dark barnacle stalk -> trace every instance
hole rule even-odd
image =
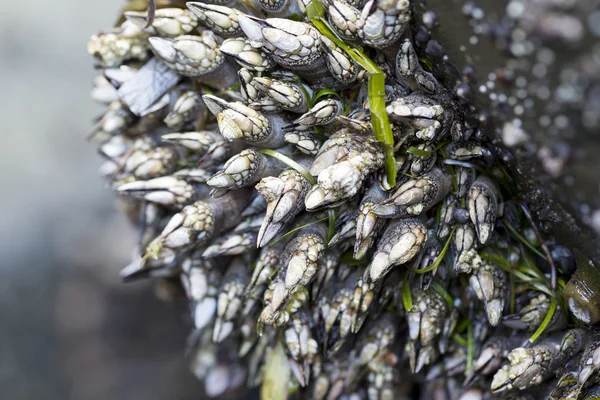
[[[600,322],[600,270],[591,260],[587,260],[581,253],[577,252],[577,269],[569,281],[564,288],[564,295],[567,301],[568,308],[579,321],[587,325],[594,325]]]
[[[469,95],[473,80],[467,70],[462,80],[429,39],[436,29],[417,3],[404,0],[302,0],[297,16],[295,0],[212,0],[208,3],[165,0],[130,6],[122,26],[94,37],[89,48],[104,70],[95,82],[93,98],[109,106],[91,135],[106,161],[101,170],[141,233],[133,262],[121,272],[125,281],[147,277],[181,279],[194,325],[191,366],[210,396],[225,396],[237,388],[261,386],[262,399],[383,399],[448,394],[450,398],[493,398],[493,392],[550,390],[555,369],[561,374],[556,393],[581,393],[582,399],[595,393],[592,386],[600,381],[599,341],[589,328],[600,320],[600,274],[595,265],[559,232],[550,233],[532,196],[536,187],[524,186],[522,173],[490,133],[490,122]]]

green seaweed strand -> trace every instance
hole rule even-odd
[[[382,71],[378,68],[374,62],[367,57],[361,49],[350,47],[334,33],[329,24],[325,18],[324,10],[324,6],[321,0],[313,0],[306,9],[308,17],[316,28],[325,36],[331,40],[338,46],[346,51],[349,56],[369,73],[368,84],[368,89],[369,105],[371,117],[371,122],[375,136],[384,149],[386,177],[388,185],[392,188],[396,186],[396,164],[394,154],[394,138],[385,108],[385,77]]]
[[[273,157],[287,165],[295,170],[304,176],[313,186],[316,182],[314,178],[307,169],[290,158],[276,151],[269,149],[260,149],[258,151],[266,155]]]
[[[530,343],[534,343],[543,333],[547,327],[549,325],[556,310],[557,305],[556,298],[551,297],[551,301],[549,310],[540,326],[530,338],[529,341]]]
[[[403,283],[402,288],[402,299],[405,310],[409,313],[413,306],[413,304],[410,283],[408,279],[408,277],[407,276]]]
[[[434,270],[438,268],[438,267],[441,263],[449,247],[453,236],[456,229],[456,227],[454,227],[445,244],[442,250],[431,266],[420,269],[414,270],[412,271],[418,274],[422,274],[433,271]]]
[[[307,227],[318,223],[323,222],[328,220],[328,218],[326,217],[297,227],[289,231],[283,235],[275,241],[269,244],[269,247],[273,247],[284,239],[290,236],[296,232]]]
[[[468,342],[467,350],[467,363],[465,373],[466,377],[472,371],[474,362],[474,347],[473,326],[471,321],[470,321],[467,328],[467,344]]]

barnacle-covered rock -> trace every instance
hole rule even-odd
[[[474,102],[473,89],[501,98],[501,84],[476,84],[473,70],[459,72],[434,37],[435,16],[410,0],[259,0],[253,3],[234,0],[210,0],[206,2],[158,2],[156,11],[128,11],[120,27],[92,36],[88,49],[103,70],[95,79],[91,97],[107,107],[91,134],[105,160],[101,171],[141,235],[133,260],[120,274],[125,281],[144,278],[180,280],[194,326],[189,354],[193,373],[204,382],[208,396],[228,398],[233,390],[262,385],[263,398],[294,397],[319,400],[400,399],[420,394],[421,398],[492,399],[499,391],[520,398],[537,398],[557,385],[550,398],[594,398],[600,379],[600,339],[587,327],[600,321],[600,277],[596,265],[552,236],[546,224],[539,225],[511,175],[519,170],[493,137],[494,116]],[[522,98],[519,94],[504,102],[516,110]],[[493,74],[524,84],[519,78],[497,71]]]

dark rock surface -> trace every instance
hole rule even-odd
[[[519,181],[523,196],[547,233],[557,236],[558,240],[585,247],[589,255],[596,250],[594,234],[589,228],[600,232],[600,183],[598,155],[600,150],[600,56],[600,4],[593,0],[515,0],[500,2],[488,0],[458,1],[427,0],[418,8],[420,12],[434,11],[435,23],[425,52],[428,57],[435,57],[436,53],[444,52],[459,70],[469,65],[477,82],[472,96],[477,107],[485,110],[486,128],[502,140],[502,144],[512,152],[512,172]],[[419,17],[427,24],[432,18],[430,14]]]

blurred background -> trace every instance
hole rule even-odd
[[[122,284],[117,274],[128,262],[135,238],[125,219],[116,209],[113,197],[96,171],[102,161],[85,139],[91,128],[93,118],[103,110],[88,98],[94,73],[91,59],[86,50],[88,37],[94,32],[111,26],[124,1],[36,0],[25,2],[0,0],[0,120],[3,126],[0,154],[0,178],[2,214],[0,222],[0,397],[7,399],[78,399],[201,399],[201,386],[189,372],[183,356],[187,331],[181,309],[158,299],[148,282]]]

